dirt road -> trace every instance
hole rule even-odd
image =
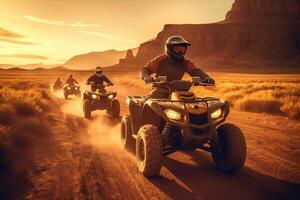
[[[209,154],[203,151],[189,152],[179,152],[171,155],[164,160],[164,164],[159,177],[151,179],[144,178],[136,168],[134,156],[126,152],[120,147],[119,134],[119,120],[112,120],[103,113],[97,112],[91,122],[82,118],[81,100],[61,100],[62,110],[52,115],[53,134],[56,151],[50,152],[46,156],[40,157],[30,172],[29,178],[31,185],[24,194],[26,199],[206,199],[296,199],[300,194],[299,146],[300,142],[300,125],[295,121],[282,117],[233,111],[230,116],[229,121],[241,127],[245,134],[248,147],[248,154],[245,169],[233,176],[225,175],[216,170]],[[124,99],[122,93],[119,98]]]
[[[240,172],[233,176],[225,175],[216,170],[210,154],[202,151],[190,152],[178,152],[166,157],[159,177],[151,179],[145,178],[138,172],[135,161],[135,157],[121,148],[119,136],[119,120],[112,120],[102,112],[96,112],[91,122],[83,118],[81,100],[64,100],[62,94],[56,95],[60,106],[54,108],[54,112],[49,112],[45,118],[51,127],[51,131],[43,130],[38,130],[39,134],[26,138],[27,147],[31,145],[35,146],[35,151],[19,155],[16,163],[18,167],[18,174],[7,174],[14,179],[7,183],[7,187],[1,189],[12,199],[131,199],[201,199],[205,200],[216,199],[299,199],[300,193],[300,126],[299,121],[289,119],[283,116],[274,116],[267,114],[257,114],[232,110],[228,122],[234,123],[240,127],[245,134],[247,145],[247,156],[246,165]],[[122,103],[122,114],[127,112],[124,98],[130,89],[130,95],[141,94],[148,92],[137,88],[138,82],[127,82],[132,77],[119,81],[118,96]],[[40,141],[39,137],[47,136],[40,145],[35,145]]]

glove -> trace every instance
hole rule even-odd
[[[148,75],[145,75],[143,78],[143,79],[147,84],[153,82],[154,80],[154,78]]]
[[[209,77],[205,79],[204,82],[205,83],[211,84],[215,84],[215,82],[211,77],[210,79]]]

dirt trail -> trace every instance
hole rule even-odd
[[[206,199],[297,199],[297,195],[300,195],[300,177],[299,162],[300,126],[298,122],[278,117],[260,114],[252,114],[234,111],[230,115],[229,121],[241,127],[245,134],[248,147],[248,156],[245,168],[235,176],[224,175],[216,170],[209,154],[201,151],[191,152],[178,152],[166,158],[159,177],[152,179],[145,178],[137,170],[134,156],[128,153],[121,148],[119,141],[119,120],[112,120],[100,111],[89,121],[82,118],[81,100],[62,100],[62,110],[52,115],[53,123],[54,138],[57,143],[57,152],[49,152],[48,156],[41,158],[30,174],[32,186],[25,198],[30,199]],[[126,104],[122,101],[123,113],[126,112]],[[123,91],[118,99],[124,99]],[[293,133],[293,139],[289,137]]]

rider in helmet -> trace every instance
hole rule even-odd
[[[76,84],[78,84],[78,83],[73,77],[73,73],[72,75],[70,72],[69,77],[66,81],[66,85],[73,86]]]
[[[106,83],[108,85],[113,85],[113,83],[104,75],[101,67],[99,65],[95,70],[95,74],[94,74],[88,78],[87,83],[88,84],[90,85],[91,83],[91,89],[92,91],[96,91],[98,88],[100,92],[105,92],[105,88],[104,83]]]
[[[147,83],[151,82],[154,78],[150,75],[155,73],[156,77],[161,76],[166,76],[168,81],[181,80],[186,71],[190,76],[194,77],[196,76],[201,78],[203,82],[214,84],[215,81],[211,78],[203,71],[195,66],[193,62],[185,57],[187,49],[191,44],[181,36],[172,36],[167,39],[165,46],[165,54],[157,56],[149,62],[142,68],[141,72],[141,76],[143,80]],[[157,98],[168,98],[170,94],[169,93],[168,89],[162,86],[154,86],[150,93],[150,97]]]

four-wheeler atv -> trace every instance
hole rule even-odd
[[[168,83],[166,77],[159,77],[154,84],[168,88],[170,92],[170,98],[162,99],[156,99],[143,96],[130,96],[126,97],[126,101],[129,107],[129,114],[124,116],[121,123],[121,138],[123,146],[128,150],[135,151],[137,159],[138,170],[146,176],[150,177],[158,175],[161,169],[163,156],[165,156],[179,150],[194,150],[198,148],[205,150],[211,153],[217,168],[226,173],[235,173],[243,167],[246,156],[246,143],[242,132],[237,126],[228,123],[224,123],[229,113],[229,102],[218,98],[209,97],[201,98],[196,97],[194,93],[189,90],[193,86],[212,86],[201,82],[199,77],[193,77],[192,81],[177,80]]]
[[[65,99],[68,99],[68,96],[71,95],[75,95],[77,97],[81,97],[81,93],[79,85],[70,85],[66,84],[63,89],[64,89],[64,95]]]
[[[97,85],[93,85],[93,87],[97,89],[94,91],[86,91],[84,92],[83,101],[83,110],[85,118],[90,119],[91,117],[91,112],[95,110],[106,110],[108,114],[115,118],[119,117],[120,111],[120,105],[119,101],[115,98],[117,96],[117,92],[113,91],[107,91],[103,88],[106,86],[111,86],[109,85],[104,85],[99,86]]]

